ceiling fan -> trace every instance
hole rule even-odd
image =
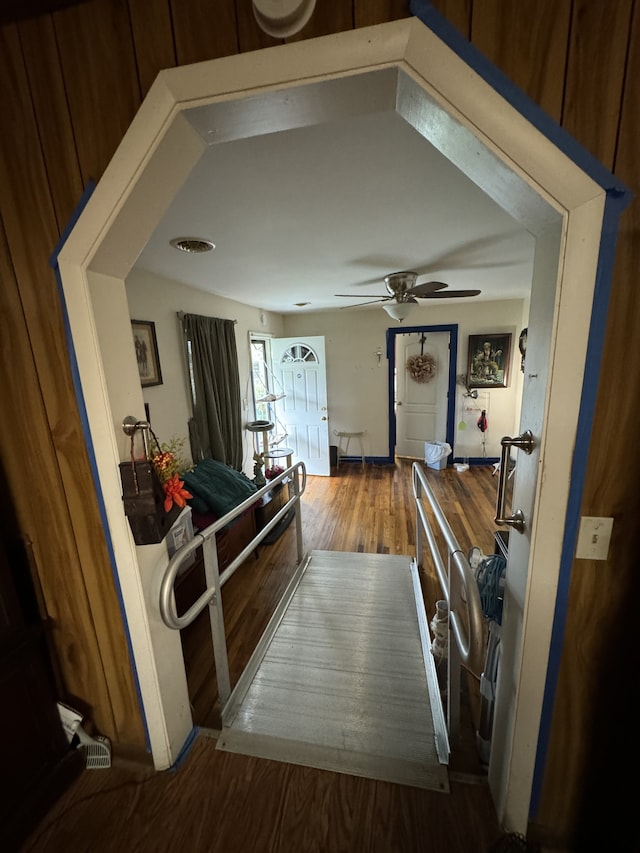
[[[470,297],[480,295],[481,290],[448,290],[448,284],[437,281],[429,281],[421,284],[417,284],[418,273],[411,271],[400,271],[389,274],[384,277],[384,282],[389,295],[380,297],[364,296],[349,294],[336,294],[335,297],[358,298],[364,298],[370,301],[346,307],[357,307],[378,302],[383,303],[384,310],[392,317],[400,322],[407,317],[413,304],[418,304],[418,299],[436,299]]]

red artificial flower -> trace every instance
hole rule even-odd
[[[186,504],[186,500],[193,497],[184,487],[184,482],[180,480],[178,475],[176,474],[163,484],[165,495],[164,506],[165,512],[169,512],[174,502],[179,508],[184,508]]]
[[[284,468],[277,465],[266,469],[264,473],[266,478],[270,480],[278,476],[284,472]]]

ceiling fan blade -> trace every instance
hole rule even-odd
[[[374,299],[387,300],[393,297],[388,296],[357,294],[334,294],[334,297],[357,298]]]
[[[436,281],[429,281],[419,284],[417,284],[413,287],[408,289],[405,293],[420,297],[424,296],[448,287],[447,283]]]
[[[342,306],[345,308],[361,307],[365,305],[390,301],[386,298],[377,298],[363,303],[352,304],[354,305]],[[342,308],[339,310],[343,310]]]
[[[419,294],[416,294],[419,298],[432,299],[459,298],[464,297],[473,297],[478,295],[482,292],[479,290],[446,290],[423,295]]]

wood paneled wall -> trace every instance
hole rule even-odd
[[[144,746],[144,733],[123,626],[76,405],[57,288],[47,261],[88,180],[100,177],[159,69],[277,44],[257,28],[247,0],[88,0],[0,26],[0,98],[3,130],[0,134],[0,306],[4,320],[0,374],[4,396],[0,452],[24,539],[30,542],[69,700],[85,710],[98,729],[118,743]],[[601,687],[619,682],[618,663],[630,606],[635,617],[638,497],[635,468],[627,460],[634,451],[637,374],[630,364],[630,343],[640,338],[640,301],[636,296],[639,260],[640,202],[634,201],[623,217],[602,369],[591,377],[598,385],[598,413],[591,446],[582,513],[616,518],[609,560],[603,563],[576,562],[571,580],[569,617],[542,799],[535,823],[551,837],[566,838],[597,820],[592,805],[597,761],[604,753],[617,771],[616,755],[595,748],[596,735],[618,725],[613,694],[600,704]],[[438,0],[433,5],[479,49],[632,189],[640,186],[638,143],[640,107],[640,4],[630,0],[517,0]],[[322,2],[298,40],[408,16],[408,3],[398,0],[357,0],[337,3]],[[46,0],[29,7],[46,7]]]

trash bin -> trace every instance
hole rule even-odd
[[[336,467],[338,460],[338,447],[335,445],[329,445],[330,465],[332,467]]]
[[[447,458],[452,451],[451,445],[445,442],[431,441],[433,442],[425,442],[425,462],[428,467],[437,470],[441,470],[447,467]]]

